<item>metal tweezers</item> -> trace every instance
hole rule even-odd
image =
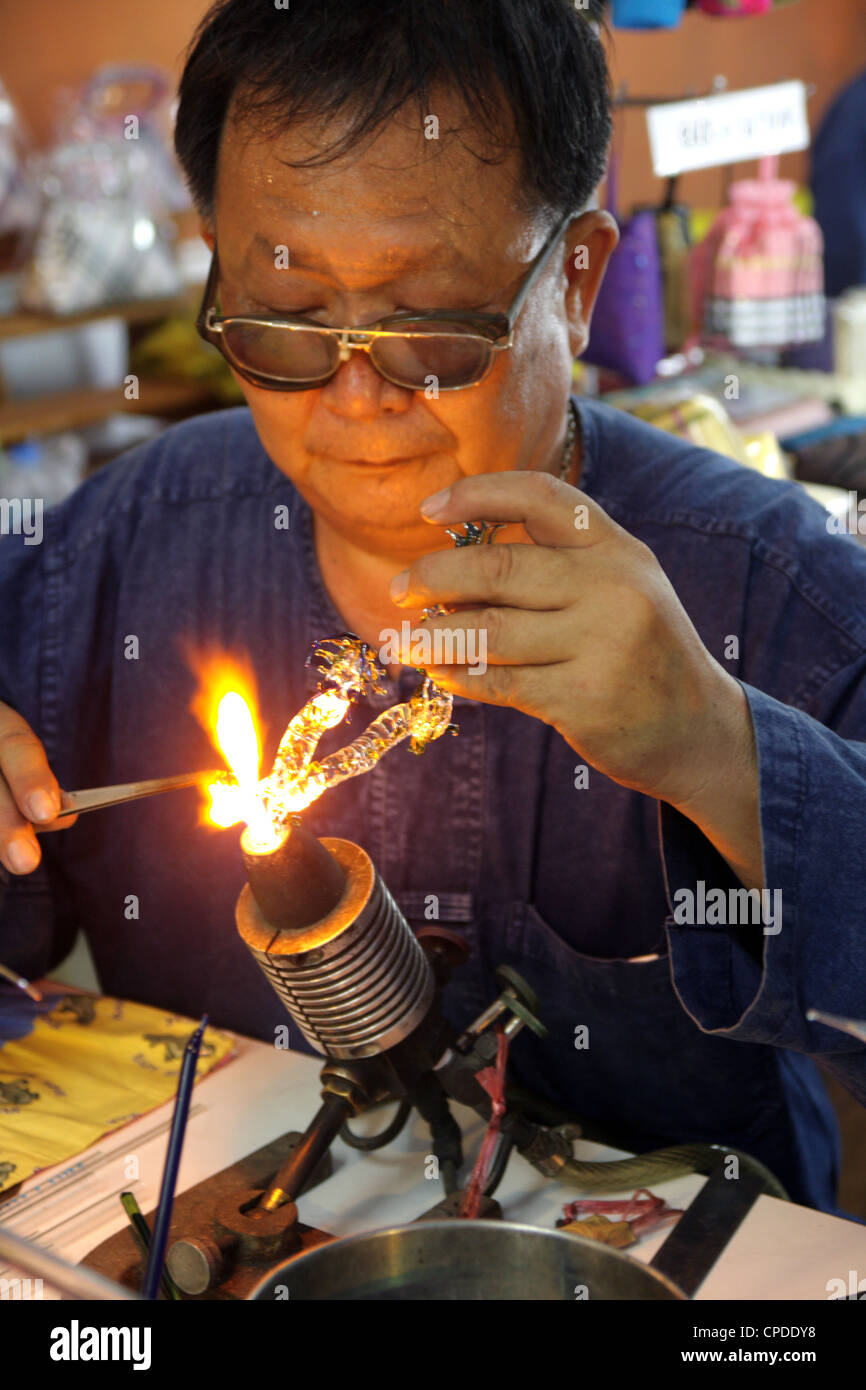
[[[174,789],[196,785],[226,775],[218,770],[214,770],[114,785],[62,793],[59,819],[66,815],[79,814],[150,796]],[[36,825],[37,832],[48,827]]]
[[[809,1009],[806,1015],[807,1020],[820,1022],[828,1026],[849,1034],[866,1043],[866,1021],[853,1020],[814,1009]]]

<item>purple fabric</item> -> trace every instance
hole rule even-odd
[[[585,360],[594,365],[616,371],[632,383],[645,384],[654,378],[658,361],[664,356],[664,321],[661,269],[654,211],[641,211],[620,229],[620,241],[610,260],[598,297],[593,316],[590,341],[584,355]]]

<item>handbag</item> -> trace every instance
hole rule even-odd
[[[654,210],[641,210],[620,226],[620,241],[612,254],[598,293],[592,317],[589,343],[582,356],[591,365],[612,370],[633,384],[646,384],[654,378],[658,361],[665,355],[665,330],[661,263]],[[618,159],[612,155],[608,175],[606,201],[607,209],[616,218]]]
[[[794,183],[776,178],[777,158],[762,159],[760,178],[734,183],[730,189],[730,205],[722,210],[704,241],[692,253],[692,275],[695,316],[702,339],[710,345],[740,348],[780,348],[824,337],[825,309],[821,231],[813,219],[802,215],[793,203]]]

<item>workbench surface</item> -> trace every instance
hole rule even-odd
[[[75,1262],[127,1222],[117,1194],[131,1188],[145,1212],[156,1204],[171,1106],[165,1105],[104,1139],[76,1159],[81,1175],[70,1185],[49,1182],[71,1164],[43,1171],[25,1183],[19,1194],[0,1205],[3,1223]],[[291,1129],[304,1130],[319,1106],[319,1059],[239,1038],[237,1057],[196,1085],[177,1191],[182,1191]],[[866,1277],[866,1227],[762,1195],[699,1290],[697,1300],[827,1300],[830,1291]],[[409,1222],[442,1198],[441,1182],[425,1178],[425,1161],[431,1148],[425,1123],[414,1112],[403,1132],[387,1148],[364,1155],[337,1140],[333,1146],[334,1174],[297,1203],[301,1220],[338,1236]],[[543,1177],[515,1152],[496,1195],[506,1219],[553,1228],[565,1202],[583,1194]],[[483,1120],[461,1106],[452,1107],[464,1131],[465,1173],[474,1159],[484,1131]],[[653,1186],[672,1206],[686,1206],[705,1181],[694,1175]],[[666,1237],[669,1227],[641,1241],[627,1253],[647,1262]],[[353,1124],[359,1132],[378,1132],[394,1110],[388,1106]],[[622,1152],[580,1141],[575,1148],[578,1158],[615,1158]],[[48,1195],[34,1204],[36,1188]]]

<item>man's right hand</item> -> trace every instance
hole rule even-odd
[[[14,874],[27,874],[39,865],[41,854],[34,826],[41,831],[67,828],[75,822],[77,816],[57,817],[62,805],[60,788],[48,764],[42,744],[21,716],[5,704],[0,703],[0,861]]]

